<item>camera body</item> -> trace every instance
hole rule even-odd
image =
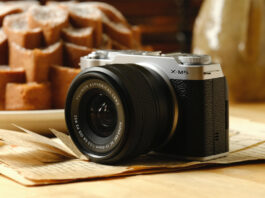
[[[99,50],[81,58],[80,63],[82,71],[74,81],[78,81],[85,74],[93,72],[99,74],[106,73],[107,76],[108,71],[104,71],[99,67],[109,66],[110,70],[119,76],[120,70],[126,70],[126,67],[131,68],[123,74],[120,81],[117,76],[108,81],[111,84],[117,84],[118,88],[115,86],[109,88],[102,84],[95,82],[87,86],[90,87],[96,86],[106,91],[114,89],[121,90],[114,93],[110,91],[108,95],[113,98],[114,104],[118,110],[115,115],[122,114],[124,125],[120,124],[117,134],[131,130],[125,127],[132,128],[133,122],[137,119],[142,116],[142,127],[134,128],[134,131],[140,130],[148,124],[149,128],[144,130],[147,135],[142,138],[142,144],[148,144],[149,146],[131,156],[133,156],[153,150],[174,155],[186,160],[207,160],[220,157],[226,155],[229,149],[228,122],[228,101],[227,84],[220,65],[211,62],[211,57],[204,55],[183,54],[183,53],[162,54],[158,52],[128,51],[109,51]],[[75,97],[73,93],[77,88],[73,82],[68,95],[66,109],[66,120],[73,120],[67,122],[70,134],[77,146],[82,151],[86,145],[80,146],[75,134],[86,136],[84,131],[80,133],[79,115],[72,113],[70,109],[75,109],[73,102]],[[93,160],[104,163],[114,163],[128,157],[109,157],[99,154],[83,152]],[[141,84],[139,80],[134,80],[138,74],[130,74],[129,70],[134,68],[140,71],[139,78],[143,78]],[[138,103],[145,102],[141,107],[137,108],[137,102],[130,102],[139,96]],[[152,138],[152,142],[148,142],[148,136],[151,137],[153,133],[160,133]],[[118,105],[120,102],[125,110],[119,113]],[[143,96],[149,89],[154,90],[147,96]],[[126,84],[123,88],[123,81],[131,81]],[[121,140],[125,138],[116,136],[114,138]],[[123,97],[119,92],[126,92]],[[154,103],[153,106],[147,107],[150,103]],[[83,140],[91,143],[94,140]],[[133,150],[137,150],[140,146],[136,146]],[[161,83],[156,84],[156,81],[161,81]],[[127,111],[124,106],[129,106]],[[157,96],[157,100],[151,98]],[[106,153],[111,152],[107,148]],[[145,81],[148,81],[145,88]],[[75,122],[79,124],[75,127]],[[130,138],[135,138],[132,134]],[[88,89],[82,92],[88,92]],[[135,113],[134,117],[130,115]],[[72,134],[71,131],[77,131]],[[114,99],[120,98],[118,101]],[[111,147],[110,143],[107,147]],[[131,87],[128,85],[132,83]]]

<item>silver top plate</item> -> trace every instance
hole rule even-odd
[[[190,80],[205,80],[217,78],[224,76],[220,65],[211,62],[211,57],[207,55],[198,55],[181,53],[161,54],[161,52],[151,52],[141,51],[127,50],[123,51],[105,50],[99,50],[93,52],[87,56],[81,58],[80,65],[82,69],[89,67],[96,66],[102,66],[108,64],[137,64],[145,67],[154,68],[158,73],[162,72],[166,74],[169,79]]]

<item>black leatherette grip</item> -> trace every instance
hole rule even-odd
[[[182,156],[202,157],[214,155],[228,151],[228,117],[228,108],[226,79],[224,77],[208,80],[170,80],[175,89],[177,97],[179,109],[179,117],[176,131],[173,137],[167,146],[163,149],[164,151]]]

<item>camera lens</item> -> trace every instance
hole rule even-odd
[[[116,64],[97,67],[93,67],[85,69],[75,78],[70,87],[66,101],[65,116],[70,135],[74,143],[84,155],[88,156],[90,160],[97,162],[112,164],[143,154],[161,147],[171,137],[174,130],[176,115],[176,102],[175,95],[170,86],[160,74],[152,69],[147,68],[134,64]]]
[[[106,96],[101,93],[94,96],[89,103],[87,113],[88,111],[88,122],[92,129],[98,136],[103,137],[107,137],[111,135],[115,128],[117,123],[117,114],[116,109],[114,103]]]

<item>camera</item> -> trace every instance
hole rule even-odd
[[[72,140],[80,151],[92,161],[100,163],[113,164],[121,162],[152,151],[173,155],[184,160],[208,160],[224,156],[228,153],[229,148],[228,125],[228,95],[226,79],[219,64],[212,63],[210,56],[179,53],[163,54],[159,52],[131,51],[115,51],[97,50],[81,58],[80,63],[82,71],[73,81],[69,89],[66,101],[65,112],[66,123]]]

